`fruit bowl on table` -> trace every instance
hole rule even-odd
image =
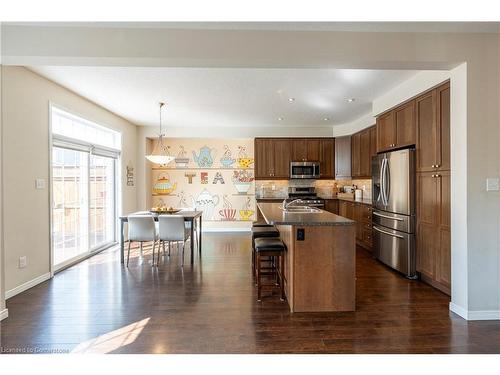
[[[154,208],[150,210],[151,213],[158,214],[173,214],[177,213],[181,211],[181,209],[175,208]]]

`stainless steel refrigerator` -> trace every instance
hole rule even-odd
[[[376,258],[387,265],[411,278],[416,278],[415,230],[416,224],[416,190],[415,149],[404,149],[375,155],[372,159],[372,191],[373,208],[372,217],[373,239],[373,251]]]

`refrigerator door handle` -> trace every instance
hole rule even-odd
[[[386,206],[389,205],[390,189],[390,182],[391,180],[390,171],[389,167],[390,168],[389,162],[386,158],[385,168],[384,173],[385,173],[384,180],[384,191],[386,203]]]
[[[385,171],[386,165],[387,159],[386,161],[385,155],[382,161],[380,174],[381,178],[381,184],[380,189],[382,201],[383,206],[387,206],[387,201],[385,193]]]
[[[393,217],[385,215],[379,213],[374,211],[375,212],[372,212],[373,215],[397,221],[405,221],[402,219],[397,217]]]
[[[373,229],[381,233],[394,237],[402,239],[404,239],[404,237],[403,236],[394,234],[380,229],[374,226],[373,225]]]

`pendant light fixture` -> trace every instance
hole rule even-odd
[[[169,163],[175,159],[175,157],[170,155],[167,148],[162,141],[164,136],[162,132],[162,107],[166,104],[160,101],[159,106],[159,113],[160,117],[159,130],[159,134],[158,141],[155,146],[152,153],[150,155],[146,155],[146,158],[150,161],[156,164],[165,165]]]

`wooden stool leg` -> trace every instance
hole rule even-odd
[[[283,275],[284,269],[284,254],[282,254],[279,258],[280,263],[278,272],[279,272],[280,285],[281,293],[281,299],[283,302],[285,298],[284,287]]]
[[[256,264],[257,272],[256,270],[257,292],[257,300],[260,301],[261,301],[261,281],[260,268],[261,262],[260,255],[258,252],[256,255]]]

